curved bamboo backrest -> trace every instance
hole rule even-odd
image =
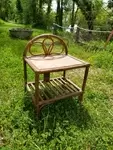
[[[25,57],[28,56],[33,56],[42,55],[46,56],[54,54],[63,54],[67,55],[68,52],[67,45],[61,37],[51,34],[43,34],[35,37],[31,40],[30,40],[26,46],[23,56]]]

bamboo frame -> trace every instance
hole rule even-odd
[[[29,91],[31,93],[33,102],[36,108],[37,113],[38,115],[42,107],[48,104],[53,103],[58,100],[64,99],[68,97],[77,96],[78,96],[80,103],[83,99],[83,94],[85,90],[87,80],[90,64],[79,59],[69,56],[69,58],[76,62],[74,63],[76,64],[70,65],[70,64],[66,67],[62,65],[62,67],[56,68],[51,68],[44,70],[45,69],[40,70],[34,65],[36,64],[32,64],[32,58],[38,59],[39,58],[38,55],[37,55],[30,57],[26,54],[29,52],[30,52],[32,56],[32,53],[30,49],[31,49],[32,45],[37,43],[42,44],[42,49],[44,50],[45,56],[44,58],[53,54],[54,40],[55,39],[56,40],[57,39],[63,48],[62,52],[64,52],[64,57],[68,54],[68,50],[66,45],[64,41],[59,37],[55,35],[47,34],[43,34],[45,35],[38,36],[36,37],[30,41],[28,43],[25,50],[23,55],[24,71],[24,82],[25,92],[26,90]],[[84,77],[82,83],[82,88],[79,87],[74,83],[68,79],[66,77],[66,70],[77,69],[79,68],[85,68]],[[32,82],[28,82],[27,79],[27,65],[29,65],[33,71],[35,75],[35,80]],[[55,78],[51,78],[50,76],[51,72],[59,72],[57,71],[62,71],[63,73],[62,77]],[[48,39],[51,41],[49,46],[47,48],[45,44],[46,39]],[[43,74],[44,77],[43,80],[40,80],[40,74]],[[60,56],[62,54],[58,54]],[[40,40],[41,38],[42,42]],[[56,54],[54,54],[54,55],[58,55]],[[77,61],[77,65],[76,63]]]

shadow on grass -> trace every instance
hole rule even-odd
[[[24,99],[25,105],[24,111],[28,111],[29,113],[29,117],[32,121],[32,125],[30,125],[30,132],[33,128],[37,129],[37,131],[49,130],[53,130],[54,129],[58,127],[56,126],[59,126],[65,130],[66,127],[69,126],[73,125],[80,129],[80,130],[84,129],[88,129],[91,127],[92,121],[91,117],[88,112],[88,110],[84,107],[85,106],[81,104],[76,100],[78,99],[70,98],[66,99],[62,101],[63,100],[58,101],[55,103],[48,105],[44,106],[40,113],[40,117],[38,120],[36,114],[35,115],[34,107],[32,103],[31,98],[30,96],[26,96]]]

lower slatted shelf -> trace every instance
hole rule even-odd
[[[39,81],[39,85],[40,97],[40,101],[49,101],[65,98],[69,96],[79,95],[82,91],[81,90],[78,86],[68,79],[58,78],[53,78],[52,80],[51,78],[49,82],[41,81]],[[33,93],[35,92],[35,83],[33,82],[28,82],[27,85],[27,90]]]

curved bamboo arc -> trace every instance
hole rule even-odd
[[[49,37],[50,38],[45,38],[42,43],[42,47],[43,47],[45,54],[46,55],[50,55],[53,49],[54,45],[54,40],[53,39]],[[47,39],[48,40],[49,39],[51,41],[51,45],[50,43],[48,48],[45,43]]]
[[[32,54],[30,50],[32,45],[38,42],[38,40],[43,39],[52,39],[54,41],[54,39],[56,39],[60,42],[63,47],[65,53],[67,56],[68,52],[67,45],[66,44],[62,38],[56,35],[50,34],[43,34],[35,37],[27,43],[26,47],[23,54],[23,57],[26,57],[28,52],[30,52]],[[49,50],[49,54],[51,54],[54,44],[53,45],[54,42],[53,42],[48,49]],[[47,50],[47,46],[45,49],[45,46],[43,46],[42,47],[45,53]],[[40,41],[39,43],[41,43]],[[41,44],[43,45],[43,43]]]

